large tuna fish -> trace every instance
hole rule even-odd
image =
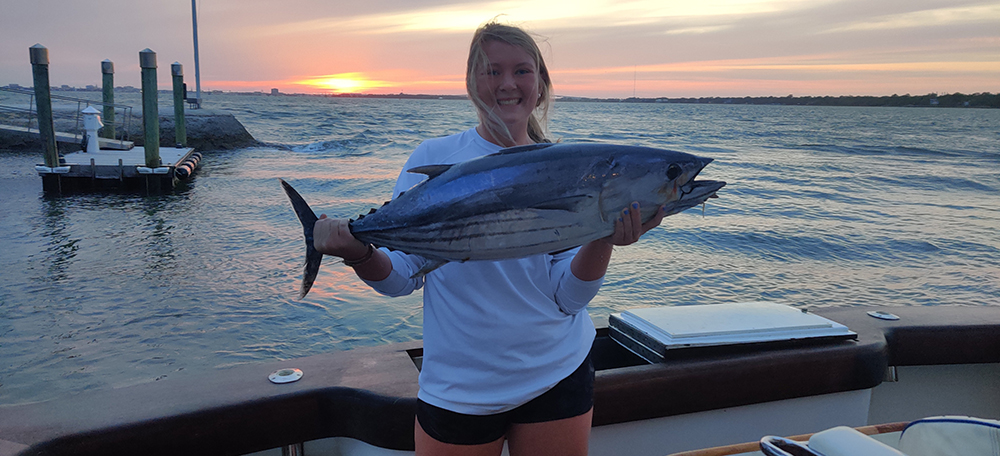
[[[506,149],[494,154],[451,165],[422,166],[407,171],[428,175],[427,179],[376,210],[349,223],[352,235],[363,242],[422,256],[430,261],[414,276],[421,276],[449,261],[495,260],[521,257],[571,248],[611,235],[621,211],[634,201],[639,201],[643,223],[653,217],[661,205],[669,216],[702,203],[726,184],[720,181],[694,180],[699,172],[713,160],[684,153],[644,147],[591,144],[537,144]],[[317,274],[323,256],[313,246],[313,227],[317,218],[301,196],[286,182],[281,181],[304,228],[307,253],[300,298],[308,292]]]

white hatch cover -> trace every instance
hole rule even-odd
[[[633,309],[613,316],[619,328],[624,324],[643,333],[670,348],[764,342],[822,337],[856,337],[856,334],[843,325],[814,314],[808,313],[790,306],[769,302],[738,303]]]

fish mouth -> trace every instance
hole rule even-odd
[[[701,204],[710,198],[717,198],[716,192],[727,184],[723,181],[707,180],[695,180],[696,176],[714,159],[699,157],[702,162],[702,166],[694,176],[686,183],[679,188],[681,196],[678,200],[665,206],[666,215],[672,215]]]
[[[703,180],[691,181],[680,188],[682,194],[681,198],[676,201],[665,206],[666,215],[672,215],[701,204],[710,198],[717,198],[716,192],[727,184],[723,181]]]

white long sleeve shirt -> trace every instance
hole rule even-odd
[[[366,282],[381,294],[400,297],[423,287],[424,319],[423,337],[424,352],[418,397],[427,403],[459,413],[480,415],[498,413],[515,408],[542,394],[575,370],[587,356],[595,336],[595,329],[585,307],[599,290],[603,280],[583,281],[571,274],[570,264],[578,248],[553,255],[543,254],[513,260],[448,263],[419,279],[408,278],[426,262],[420,256],[385,250],[393,264],[393,271],[385,280]],[[499,151],[500,147],[485,140],[473,129],[455,135],[424,141],[410,156],[397,182],[394,197],[421,181],[425,176],[404,171],[415,167],[433,164],[452,164]]]

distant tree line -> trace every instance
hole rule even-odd
[[[620,100],[624,102],[656,102],[718,104],[788,105],[839,106],[894,107],[960,107],[983,108],[1000,108],[1000,94],[994,94],[985,92],[970,94],[957,93],[940,95],[933,93],[921,95],[861,96],[824,96],[820,97],[808,96],[797,97],[790,95],[783,97],[741,97],[661,98],[631,98]]]

